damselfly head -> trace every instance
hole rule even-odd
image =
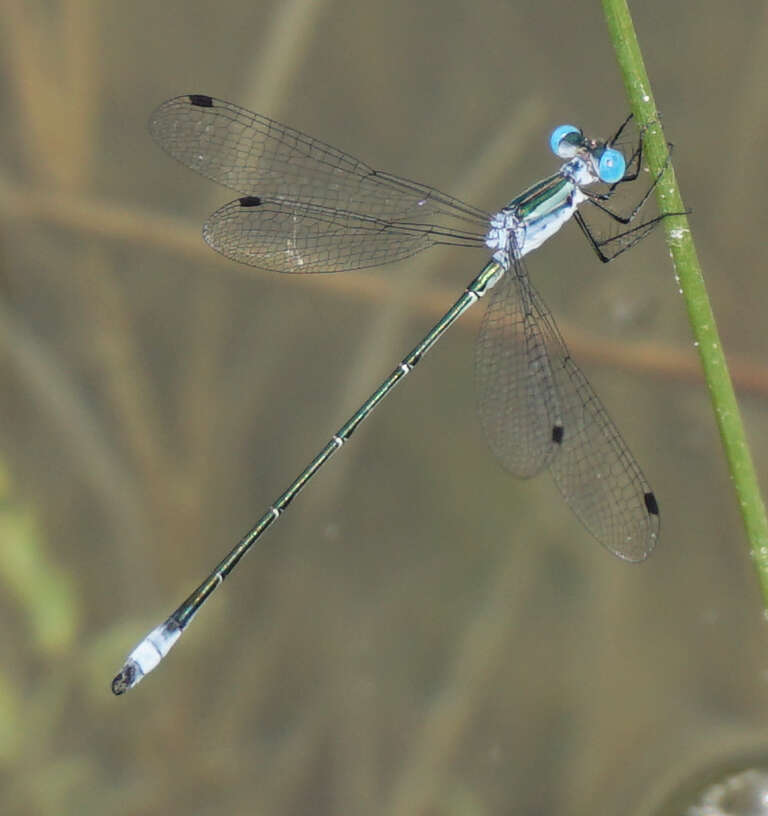
[[[550,136],[550,146],[554,154],[563,159],[569,160],[578,156],[590,164],[596,176],[604,183],[612,184],[617,182],[623,178],[626,168],[626,163],[622,153],[610,147],[604,142],[586,138],[581,130],[571,125],[562,125],[555,129]]]

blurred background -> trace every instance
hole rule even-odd
[[[326,276],[282,276],[239,267],[204,246],[199,229],[209,212],[234,196],[174,162],[152,143],[145,124],[156,104],[184,92],[210,93],[281,120],[391,172],[424,181],[492,212],[557,165],[546,145],[551,128],[566,121],[608,137],[628,111],[599,4],[541,1],[220,0],[216,3],[5,0],[0,6],[0,331],[0,811],[4,814],[603,814],[657,814],[667,792],[721,758],[768,755],[768,640],[757,585],[678,289],[660,232],[610,266],[600,265],[574,224],[529,258],[529,268],[578,360],[626,438],[660,500],[663,527],[656,553],[642,566],[623,564],[596,545],[564,504],[547,474],[527,483],[509,478],[486,448],[473,405],[473,342],[483,308],[461,320],[294,504],[209,604],[164,664],[128,696],[113,698],[109,683],[130,650],[188,594],[453,300],[486,259],[482,252],[441,248],[383,269]],[[682,186],[762,483],[768,478],[768,390],[764,205],[768,4],[678,1],[634,3],[637,29]]]

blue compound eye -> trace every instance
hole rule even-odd
[[[626,168],[625,160],[622,154],[618,151],[610,148],[606,148],[599,160],[598,167],[598,173],[601,181],[610,184],[617,182],[623,178]]]
[[[569,158],[573,156],[575,145],[583,140],[583,136],[579,128],[571,125],[562,125],[554,129],[550,137],[550,148],[555,155],[564,158]],[[572,137],[564,144],[560,144],[568,137]]]

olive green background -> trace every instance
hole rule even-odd
[[[380,270],[317,277],[281,276],[238,267],[205,248],[198,231],[207,214],[233,196],[167,158],[146,133],[148,115],[162,100],[189,91],[219,96],[284,121],[386,170],[421,180],[492,211],[558,165],[546,148],[550,129],[566,121],[607,137],[627,113],[621,83],[597,2],[261,2],[5,2],[0,5],[0,374],[0,811],[4,814],[448,814],[641,814],[703,764],[768,747],[768,639],[757,586],[678,289],[660,232],[611,266],[600,265],[574,225],[529,258],[529,268],[583,368],[621,429],[658,496],[663,520],[659,548],[643,566],[626,565],[598,548],[570,512],[546,474],[528,483],[509,478],[485,448],[473,405],[473,340],[483,305],[456,326],[292,506],[195,621],[166,662],[129,695],[114,699],[108,685],[130,649],[186,596],[450,303],[484,262],[483,252],[441,248]],[[638,31],[691,220],[762,481],[768,462],[765,169],[768,6],[681,1],[634,3]]]

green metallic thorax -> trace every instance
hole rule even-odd
[[[523,221],[535,220],[553,212],[565,205],[575,186],[572,181],[564,178],[559,172],[534,184],[514,199],[506,206],[504,210],[514,210]]]

